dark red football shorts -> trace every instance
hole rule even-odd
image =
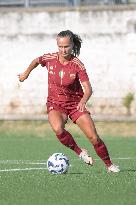
[[[59,112],[64,113],[75,123],[78,118],[82,115],[86,113],[90,113],[89,114],[91,113],[86,109],[82,112],[81,113],[78,109],[77,111],[77,107],[78,103],[76,102],[64,102],[58,103],[48,102],[46,103],[47,107],[47,113],[48,113],[52,110],[61,111]]]

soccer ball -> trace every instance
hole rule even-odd
[[[62,153],[53,153],[55,154],[51,155],[47,161],[47,167],[50,173],[55,174],[62,174],[67,172],[69,167],[69,161],[67,157]]]

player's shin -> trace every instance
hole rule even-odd
[[[74,151],[75,151],[79,156],[82,151],[78,145],[76,143],[72,136],[68,131],[64,130],[63,131],[61,134],[57,135],[56,135],[60,142],[67,147],[68,147]]]
[[[103,141],[99,138],[98,141],[94,146],[94,148],[97,154],[103,161],[107,167],[111,166],[112,164],[111,159],[110,159],[108,151],[106,146]]]

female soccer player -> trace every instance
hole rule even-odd
[[[58,52],[50,54],[51,53],[45,54],[33,60],[26,70],[22,73],[18,75],[20,81],[22,82],[27,79],[32,70],[40,64],[46,67],[48,71],[48,88],[47,107],[48,119],[50,124],[58,139],[62,144],[71,149],[88,165],[93,165],[93,161],[92,157],[88,155],[87,150],[80,148],[75,141],[72,136],[69,132],[65,130],[65,125],[67,121],[68,117],[81,129],[88,139],[93,146],[98,156],[102,159],[105,164],[107,168],[108,172],[120,172],[119,168],[111,162],[108,151],[105,144],[100,138],[97,133],[94,123],[89,113],[86,108],[86,104],[92,94],[92,90],[86,70],[83,64],[77,57],[80,53],[80,50],[82,41],[80,37],[69,30],[60,32],[57,36],[57,40]]]

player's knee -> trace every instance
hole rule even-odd
[[[93,145],[97,143],[98,141],[98,137],[95,133],[94,135],[89,136],[89,139]]]
[[[59,125],[55,125],[53,129],[56,134],[56,135],[60,135],[64,130],[64,127],[63,126],[58,124]]]

